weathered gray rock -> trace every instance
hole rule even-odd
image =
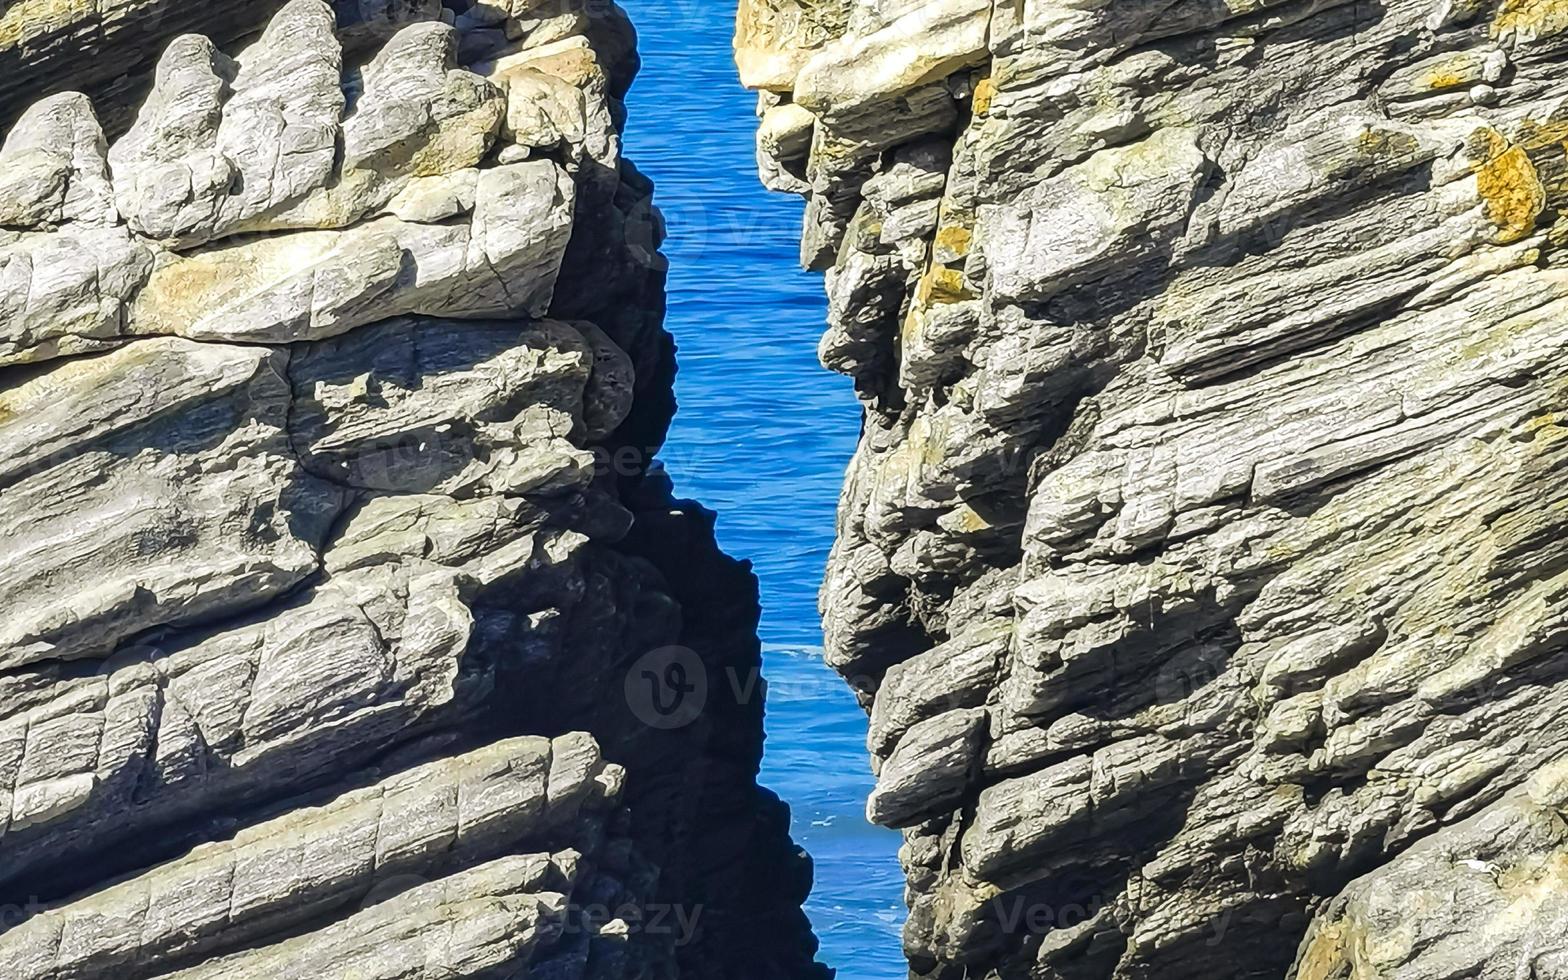
[[[153,90],[131,129],[104,153],[96,119],[80,95],[57,96],[27,114],[5,143],[7,211],[1,213],[0,252],[0,366],[96,350],[119,338],[153,335],[270,343],[322,338],[394,316],[543,316],[549,309],[573,226],[578,185],[559,162],[534,160],[481,167],[500,138],[508,101],[502,87],[456,65],[458,34],[442,22],[407,26],[360,72],[352,108],[343,89],[343,60],[330,7],[321,0],[291,0],[257,42],[232,60],[203,36],[180,36],[162,56]],[[586,94],[536,67],[529,71],[573,92],[580,121],[562,140],[588,146]],[[599,160],[613,167],[618,144],[599,139]],[[194,252],[198,246],[241,235],[250,237]]]
[[[1544,768],[1522,791],[1416,845],[1381,868],[1352,883],[1317,916],[1302,946],[1291,976],[1299,978],[1363,974],[1395,978],[1461,974],[1481,978],[1561,976],[1568,961],[1565,929],[1568,925],[1563,879],[1565,836],[1561,812],[1563,803],[1562,766]]]
[[[120,118],[146,94],[154,61],[174,39],[193,32],[211,37],[225,47],[259,32],[287,0],[220,0],[199,4],[170,4],[162,0],[125,0],[103,8],[53,0],[13,0],[0,14],[0,126],[6,125],[41,95],[69,90],[88,91],[102,110],[113,114],[121,131],[130,120]],[[407,24],[438,19],[442,5],[438,0],[331,0],[339,36],[347,50],[356,55],[375,48]]]
[[[477,493],[516,495],[586,489],[593,477],[594,457],[573,443],[586,435],[585,399],[595,355],[587,340],[569,326],[549,321],[530,325],[401,319],[388,322],[305,348],[289,372],[295,389],[294,438],[304,466],[333,480],[364,489],[468,497]]]
[[[867,413],[821,598],[829,657],[871,710],[872,818],[904,829],[910,966],[922,978],[1557,976],[1561,848],[1545,803],[1520,795],[1568,758],[1560,717],[1568,694],[1561,410],[1565,375],[1560,59],[1567,20],[1537,4],[1347,3],[824,3],[761,0],[742,6],[736,41],[743,79],[764,91],[758,146],[766,183],[809,196],[802,256],[825,271],[830,310],[822,361],[854,377]],[[1470,851],[1503,871],[1470,882]]]
[[[977,755],[987,715],[982,708],[956,710],[919,722],[908,730],[891,756],[880,765],[877,785],[868,799],[867,816],[873,823],[897,827],[917,823],[920,817],[945,811],[961,799],[970,777],[970,769]]]
[[[78,93],[66,93],[38,102],[12,126],[0,151],[0,200],[5,202],[0,213],[0,227],[33,228],[75,221],[97,225],[113,225],[117,218],[106,157],[107,145],[89,101]]]
[[[647,456],[664,438],[673,346],[662,328],[662,260],[630,216],[652,214],[651,185],[620,158],[619,103],[636,62],[626,17],[614,4],[373,2],[170,5],[130,1],[102,11],[26,1],[0,6],[0,120],[18,119],[0,144],[0,747],[0,908],[0,977],[41,980],[172,977],[817,978],[823,975],[802,909],[811,867],[789,842],[785,808],[757,785],[763,708],[745,693],[717,689],[690,725],[670,732],[649,724],[626,694],[625,673],[651,650],[683,646],[716,678],[760,669],[755,580],[716,548],[710,514],[676,501]],[[112,65],[122,84],[85,65],[37,78],[73,42],[81,59]],[[26,107],[10,97],[78,81],[98,98],[67,91]],[[132,119],[120,115],[155,59],[156,72]],[[674,908],[688,929],[663,927]]]
[[[44,668],[11,676],[5,721],[10,794],[4,838],[9,844],[0,877],[20,876],[48,861],[83,855],[201,812],[228,809],[289,788],[302,791],[323,775],[363,765],[376,754],[377,740],[460,720],[473,713],[494,685],[493,669],[467,656],[477,627],[470,604],[478,588],[473,574],[409,558],[405,564],[379,564],[346,571],[290,603],[272,604],[238,627],[173,635],[154,646],[125,648],[93,674]],[[511,551],[549,546],[531,537]]]
[[[395,980],[417,980],[434,975],[462,978],[495,976],[497,969],[515,974],[564,933],[569,925],[566,897],[539,880],[538,859],[510,857],[435,882],[419,885],[313,934],[238,953],[165,976],[182,980],[217,980],[221,978],[303,978],[322,974]]]
[[[366,789],[352,791],[323,806],[297,810],[240,832],[232,839],[204,845],[149,872],[35,916],[0,937],[0,962],[15,979],[88,975],[147,976],[160,974],[166,966],[312,921],[342,906],[361,903],[380,884],[411,876],[430,878],[463,865],[490,860],[519,843],[544,841],[563,833],[593,851],[591,820],[583,819],[582,802],[602,811],[619,793],[622,774],[593,756],[593,767],[572,766],[573,741],[592,741],[586,735],[549,741],[541,738],[512,740],[400,773]],[[517,884],[538,886],[551,870],[547,861],[532,877]]]
[[[290,0],[271,21],[259,40],[232,61],[203,37],[187,36],[177,40],[160,60],[154,88],[131,130],[109,150],[117,204],[133,231],[148,238],[195,244],[290,203],[324,183],[333,171],[337,128],[346,103],[339,84],[343,66],[331,8],[322,0]]]
[[[344,504],[340,490],[309,475],[292,452],[287,429],[291,395],[286,376],[288,351],[153,338],[93,358],[67,360],[0,395],[0,439],[7,448],[1,476],[0,528],[10,550],[0,587],[8,617],[0,637],[0,664],[10,669],[44,661],[107,656],[118,644],[151,627],[238,612],[280,595],[313,574],[332,521]]]
[[[125,334],[180,334],[194,339],[278,343],[330,337],[379,320],[405,315],[494,317],[512,314],[540,316],[548,310],[571,231],[574,191],[568,176],[551,162],[529,161],[480,172],[475,186],[473,212],[464,223],[421,224],[387,216],[341,231],[306,231],[283,236],[255,238],[191,256],[164,254],[128,310]]]

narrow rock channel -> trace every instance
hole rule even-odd
[[[859,435],[860,419],[850,382],[821,368],[815,349],[828,312],[819,277],[800,269],[794,257],[803,209],[788,198],[767,193],[757,180],[754,140],[756,98],[740,87],[732,49],[734,2],[697,4],[686,0],[634,0],[626,6],[638,29],[643,68],[628,98],[627,152],[654,180],[670,232],[669,328],[679,345],[678,410],[662,455],[679,487],[718,512],[718,541],[729,553],[752,560],[760,583],[765,672],[769,681],[763,782],[792,806],[794,838],[811,854],[817,874],[806,908],[822,943],[822,958],[845,980],[898,980],[908,975],[898,936],[905,914],[897,834],[865,820],[865,801],[874,783],[866,757],[867,718],[850,691],[823,661],[817,593],[831,548],[840,484]]]

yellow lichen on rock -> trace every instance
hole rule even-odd
[[[967,503],[961,503],[951,514],[953,526],[962,533],[976,533],[992,529],[993,523]]]
[[[1554,36],[1568,29],[1568,0],[1504,0],[1492,22],[1491,33],[1495,38],[1526,42],[1530,42]]]
[[[0,49],[19,47],[35,39],[60,30],[74,23],[97,17],[97,4],[92,0],[24,0],[8,7],[0,4]]]
[[[957,255],[965,255],[969,252],[973,236],[972,229],[956,225],[941,227],[936,234],[935,241],[937,246],[948,250]]]
[[[1546,203],[1546,193],[1536,168],[1523,148],[1514,144],[1503,152],[1493,156],[1477,170],[1477,189],[1487,208],[1488,217],[1499,230],[1498,242],[1502,245],[1518,241],[1533,231]]]
[[[1346,938],[1342,926],[1338,923],[1329,923],[1318,929],[1302,952],[1298,962],[1297,980],[1331,980],[1346,976],[1350,966],[1346,954]]]
[[[940,304],[960,302],[972,296],[964,282],[963,271],[938,265],[932,267],[921,280],[916,289],[915,300],[916,305],[927,307]]]
[[[975,86],[973,93],[972,106],[975,115],[984,115],[988,113],[998,91],[997,85],[993,79],[988,77],[979,81]]]
[[[933,263],[916,285],[901,326],[900,339],[901,346],[906,350],[918,347],[924,339],[926,317],[934,307],[963,301],[973,297],[964,281],[962,270],[949,267],[939,263]]]

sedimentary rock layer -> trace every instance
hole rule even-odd
[[[858,382],[866,429],[848,476],[822,602],[829,657],[871,711],[872,820],[903,829],[910,915],[904,939],[914,975],[934,978],[1555,977],[1564,975],[1561,766],[1568,754],[1567,427],[1568,280],[1563,269],[1567,15],[1558,3],[1298,0],[1154,3],[742,1],[736,51],[744,81],[760,90],[759,167],[769,186],[807,195],[802,261],[825,272],[831,311],[821,359]]]
[[[70,0],[13,0],[0,6],[0,125],[9,122],[39,96],[79,90],[93,95],[100,113],[117,126],[129,118],[151,79],[152,67],[171,40],[193,32],[211,38],[220,45],[232,45],[261,31],[273,13],[283,6],[282,0],[208,0],[202,3],[181,3],[174,0],[117,0],[85,4]],[[331,0],[338,34],[349,52],[372,50],[408,24],[438,19],[442,8],[441,0]]]
[[[621,100],[636,65],[631,29],[617,6],[590,3],[196,4],[65,5],[24,0],[0,8],[0,154],[0,907],[0,976],[41,980],[172,977],[814,977],[814,944],[800,909],[811,869],[788,841],[785,809],[757,786],[762,704],[721,683],[675,728],[633,696],[642,658],[674,650],[694,671],[747,678],[759,668],[755,581],[714,545],[711,515],[674,497],[653,460],[670,417],[673,346],[663,328],[663,263],[651,185],[620,155]]]

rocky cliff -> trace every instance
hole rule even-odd
[[[760,91],[759,166],[768,185],[807,196],[802,261],[825,272],[831,311],[821,359],[855,379],[866,413],[822,598],[829,656],[870,709],[871,819],[903,831],[910,914],[904,942],[915,976],[934,978],[1568,978],[1568,356],[1568,106],[1568,6],[1547,0],[741,0],[736,49],[744,81]]]
[[[711,514],[676,499],[648,449],[660,444],[672,410],[673,346],[663,327],[661,229],[648,182],[620,155],[622,100],[636,67],[633,33],[618,6],[593,2],[81,3],[0,2],[0,118],[14,119],[0,148],[0,914],[0,975],[9,980],[280,977],[365,978],[812,978],[814,944],[800,909],[811,869],[788,841],[785,809],[756,785],[763,711],[751,684],[759,664],[755,580],[714,545]]]

